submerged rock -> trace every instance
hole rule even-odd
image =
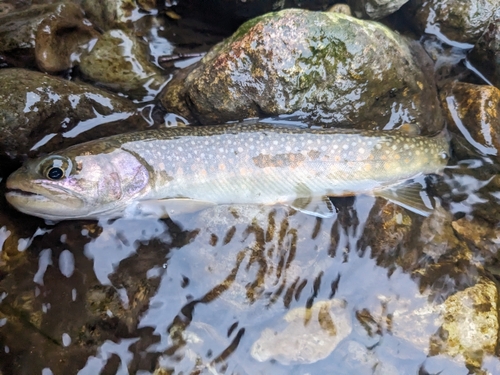
[[[431,354],[441,353],[452,356],[463,355],[467,363],[475,367],[480,367],[483,356],[495,353],[498,336],[498,313],[497,309],[498,293],[495,283],[482,277],[478,283],[449,297],[443,304],[443,323],[438,333],[431,342]]]
[[[500,249],[500,229],[492,226],[492,225],[479,218],[473,218],[471,221],[466,218],[462,218],[452,223],[453,228],[461,239],[463,239],[476,249],[479,250],[486,259],[496,255]]]
[[[445,87],[441,93],[441,98],[442,104],[445,109],[445,114],[448,120],[449,129],[458,134],[462,134],[473,147],[483,155],[495,158],[500,161],[500,120],[498,116],[500,109],[500,90],[492,86],[481,85],[477,85],[466,83],[456,82]]]
[[[83,56],[79,67],[84,76],[94,82],[109,89],[127,94],[132,98],[140,99],[149,94],[153,95],[157,93],[165,80],[161,73],[160,69],[149,61],[149,53],[146,45],[134,36],[122,30],[111,30],[102,35],[88,55]]]
[[[4,16],[0,15],[0,56],[10,65],[23,67],[36,64],[39,69],[43,71],[53,73],[69,69],[75,64],[82,52],[86,50],[93,39],[97,38],[99,34],[84,17],[83,10],[77,5],[73,3],[57,3],[44,5],[36,5],[24,10],[10,12]]]
[[[251,354],[257,361],[264,361],[272,359],[276,360],[283,364],[313,363],[328,356],[344,338],[348,336],[352,329],[352,324],[344,302],[339,300],[318,301],[310,308],[297,308],[290,311],[283,317],[287,323],[285,329],[278,331],[268,328],[262,332],[260,338],[252,345]]]
[[[0,93],[0,156],[20,157],[30,152],[47,152],[92,139],[128,131],[145,129],[149,126],[140,115],[133,104],[127,100],[85,84],[79,84],[41,73],[20,69],[1,69],[0,74],[0,85],[3,89]]]
[[[360,18],[367,18],[371,19],[376,20],[380,19],[393,13],[400,9],[409,0],[349,0],[348,2],[352,9],[355,15]]]
[[[214,124],[254,117],[294,115],[304,121],[320,125],[388,129],[406,122],[418,121],[426,126],[424,132],[435,133],[443,126],[434,83],[429,81],[430,74],[423,74],[416,57],[425,55],[420,46],[414,45],[414,52],[404,39],[378,23],[363,21],[338,13],[286,10],[257,18],[244,24],[232,37],[217,45],[196,65],[172,80],[161,94],[161,101],[166,109],[203,124]]]
[[[442,34],[447,38],[455,42],[470,43],[474,44],[484,31],[488,25],[490,19],[498,6],[498,0],[474,0],[470,1],[440,0],[432,0],[428,1],[416,0],[412,0],[411,3],[413,11],[409,18],[416,23],[416,26],[423,32],[431,34]]]

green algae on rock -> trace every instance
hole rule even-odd
[[[390,128],[404,123],[418,120],[426,133],[435,133],[442,128],[441,115],[432,74],[423,74],[419,60],[421,46],[414,44],[412,49],[405,39],[378,23],[359,20],[339,13],[303,11],[294,9],[268,14],[249,21],[241,26],[231,37],[216,46],[188,73],[180,91],[176,77],[167,85],[159,98],[166,109],[203,124],[211,124],[248,118],[282,115],[293,115],[314,124],[375,129]],[[173,96],[172,88],[181,98]]]

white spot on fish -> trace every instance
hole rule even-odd
[[[345,150],[346,150],[350,147],[346,144],[345,144],[341,147]]]
[[[361,147],[358,151],[359,154],[364,154],[365,150],[362,148]]]
[[[379,144],[376,144],[375,147],[375,148],[379,150],[383,147]]]
[[[178,151],[183,151],[182,147],[179,146],[178,149]]]

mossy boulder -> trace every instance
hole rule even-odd
[[[182,72],[167,85],[160,98],[165,108],[200,124],[214,124],[254,117],[290,115],[312,124],[375,129],[389,129],[406,122],[419,122],[424,128],[424,133],[436,133],[443,124],[432,73],[424,73],[421,47],[416,43],[410,46],[405,39],[379,23],[361,20],[339,13],[317,12],[293,9],[265,15],[245,23],[231,37],[214,47],[187,75]]]

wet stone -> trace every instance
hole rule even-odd
[[[330,12],[334,12],[345,14],[345,15],[352,16],[352,12],[350,6],[347,4],[337,3],[339,4],[335,4],[326,11]]]
[[[88,48],[92,41],[100,35],[84,17],[83,10],[77,5],[73,3],[56,3],[44,5],[34,5],[27,9],[10,12],[4,15],[0,14],[0,55],[10,66],[25,67],[36,65],[40,70],[51,73],[55,73],[69,69],[77,63],[79,55]]]
[[[332,352],[343,339],[349,335],[352,329],[352,324],[344,301],[338,300],[316,302],[311,308],[297,308],[290,311],[283,317],[287,325],[281,330],[266,328],[256,342],[252,345],[251,354],[257,361],[264,361],[272,359],[276,360],[283,364],[313,363],[326,357]]]
[[[360,18],[366,18],[376,20],[383,18],[395,12],[401,8],[409,0],[349,0],[348,2],[353,10],[353,15]]]
[[[422,73],[422,66],[425,53],[419,45],[409,45],[406,40],[378,23],[363,21],[338,13],[297,10],[286,10],[263,16],[247,22],[230,38],[214,47],[196,66],[188,68],[189,73],[182,72],[169,83],[159,96],[165,109],[202,124],[214,124],[254,117],[290,115],[312,124],[377,129],[395,127],[409,121],[418,121],[424,128],[422,133],[435,133],[443,126],[432,75]]]
[[[470,58],[479,69],[496,87],[500,87],[500,14],[496,14],[490,21],[483,34],[477,41],[473,49],[469,54]]]
[[[48,152],[93,139],[134,130],[146,129],[148,125],[131,102],[86,84],[79,84],[56,77],[32,71],[17,69],[1,69],[0,74],[0,85],[3,89],[0,95],[0,155],[15,158],[29,153]]]
[[[417,0],[411,0],[409,9],[410,13],[409,19],[416,24],[422,33],[435,34],[441,34],[452,41],[464,43],[474,44],[483,33],[499,4],[498,0],[474,0],[470,1],[438,0],[425,1]]]
[[[115,29],[107,32],[101,36],[90,52],[82,57],[79,67],[85,77],[100,86],[123,93],[134,99],[141,99],[148,94],[152,99],[159,90],[165,79],[162,75],[160,69],[150,62],[147,46],[134,36],[124,31]]]
[[[500,149],[500,122],[498,114],[500,107],[500,90],[492,86],[481,85],[477,85],[466,83],[457,82],[449,85],[444,88],[441,93],[441,101],[444,108],[450,130],[465,137],[465,138],[481,155],[493,158],[499,161]]]
[[[149,11],[151,7],[151,1],[146,0],[137,2],[134,0],[82,0],[81,5],[89,19],[102,30],[106,31],[117,28],[124,28],[133,27],[134,14],[139,14],[140,8]]]

